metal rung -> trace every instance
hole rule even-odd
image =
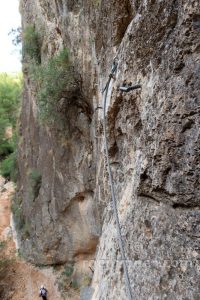
[[[141,85],[139,84],[135,84],[137,85],[129,86],[125,86],[119,87],[119,90],[123,92],[129,92],[136,89],[141,88]]]

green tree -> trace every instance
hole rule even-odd
[[[17,157],[13,153],[16,147],[16,124],[21,96],[22,79],[22,75],[9,75],[3,72],[0,76],[0,161],[1,161],[0,165],[0,169],[1,173],[7,177],[9,177],[8,172],[9,169],[12,169],[11,166],[15,167],[15,163],[13,160]],[[7,127],[11,127],[13,132],[13,137],[11,138],[5,135]]]

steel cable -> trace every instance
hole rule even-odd
[[[115,220],[116,222],[118,241],[120,250],[122,258],[125,278],[126,291],[128,296],[128,300],[132,300],[132,293],[131,289],[129,276],[128,269],[126,261],[126,257],[125,252],[124,245],[122,237],[119,219],[115,194],[113,180],[109,157],[108,144],[107,134],[106,127],[106,106],[108,91],[109,85],[112,77],[116,69],[117,68],[115,68],[110,75],[107,83],[105,87],[103,92],[105,92],[104,98],[103,113],[103,125],[104,141],[106,156],[108,170],[109,176],[109,182],[111,191],[113,208]]]

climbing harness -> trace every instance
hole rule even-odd
[[[104,98],[103,113],[103,124],[104,140],[106,156],[108,170],[109,176],[109,180],[111,191],[113,207],[117,230],[118,240],[120,250],[122,258],[125,277],[125,281],[126,289],[128,297],[129,300],[132,300],[132,293],[131,289],[130,282],[126,260],[124,245],[122,237],[120,225],[118,213],[116,200],[113,181],[112,173],[110,163],[109,157],[108,144],[106,126],[106,104],[108,92],[109,85],[112,78],[114,78],[114,75],[117,69],[117,63],[118,62],[114,61],[110,75],[102,94],[105,92]]]

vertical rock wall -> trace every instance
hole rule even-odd
[[[133,8],[133,17],[119,47],[118,58],[118,68],[115,81],[110,89],[109,105],[107,114],[109,126],[110,142],[110,155],[113,172],[118,203],[119,214],[124,242],[131,285],[134,299],[199,299],[199,220],[200,216],[199,203],[199,87],[199,20],[199,3],[195,1],[141,1]],[[124,286],[124,279],[121,258],[117,241],[116,225],[110,205],[108,203],[97,255],[93,285],[95,291],[92,299],[127,299]],[[118,91],[117,87],[123,83],[132,84],[141,82],[142,89],[124,94]]]
[[[31,61],[24,57],[24,72],[25,78],[23,103],[20,123],[19,162],[20,173],[18,199],[20,197],[25,226],[27,233],[21,237],[21,243],[24,256],[35,263],[46,264],[62,263],[73,260],[80,256],[88,257],[95,252],[100,232],[99,216],[94,198],[95,178],[95,168],[92,142],[91,138],[92,106],[90,82],[92,77],[91,71],[91,60],[83,43],[89,45],[87,27],[82,35],[83,28],[79,25],[85,22],[84,18],[80,13],[79,6],[73,11],[70,4],[60,2],[38,1],[21,1],[22,24],[24,32],[28,26],[34,27],[35,31],[41,35],[41,63],[44,64],[64,47],[70,49],[70,57],[82,78],[80,82],[81,90],[81,95],[77,95],[77,99],[68,106],[65,115],[65,128],[59,129],[39,123],[35,83],[30,69]],[[31,194],[32,177],[40,177],[38,196],[33,198]]]
[[[110,159],[114,178],[120,220],[134,299],[199,299],[199,222],[200,218],[199,201],[199,119],[200,101],[199,97],[200,69],[199,65],[200,37],[200,6],[198,0],[140,1],[99,1],[93,0],[83,1],[50,1],[38,0],[33,2],[23,0],[21,4],[24,28],[27,24],[34,24],[37,29],[43,28],[44,34],[42,45],[42,63],[64,46],[69,48],[75,66],[81,77],[82,96],[77,105],[70,107],[67,116],[68,132],[58,133],[52,128],[40,126],[37,121],[37,107],[32,80],[27,72],[25,76],[25,88],[21,119],[21,141],[19,147],[19,163],[20,169],[19,194],[22,198],[22,208],[24,216],[31,229],[29,238],[20,240],[26,257],[35,262],[48,264],[65,262],[80,257],[87,260],[96,252],[96,256],[92,286],[94,299],[126,299],[122,262],[117,241],[116,225],[113,217],[107,173],[104,158],[104,148],[102,136],[102,110],[97,107],[102,106],[101,92],[108,78],[114,56],[118,61],[116,79],[112,81],[109,88],[107,114]],[[42,176],[41,185],[38,197],[30,204],[28,176],[30,169],[38,169]],[[119,91],[118,86],[139,83],[142,85],[142,89],[125,94]]]

